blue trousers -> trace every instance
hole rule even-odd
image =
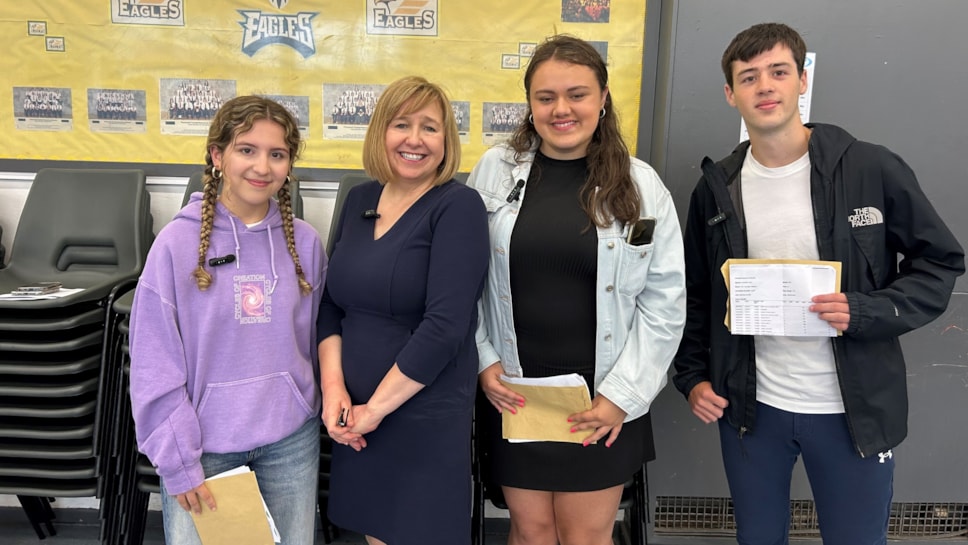
[[[885,545],[893,491],[894,460],[891,451],[864,459],[855,451],[844,414],[803,414],[787,412],[758,402],[755,429],[739,438],[739,431],[720,419],[719,424],[723,459],[733,503],[737,526],[737,540],[740,545],[785,545],[789,543],[791,478],[794,465],[801,455],[814,498],[822,538],[825,545]]]
[[[206,478],[242,465],[248,465],[255,473],[259,488],[281,536],[283,545],[313,545],[316,533],[316,511],[318,488],[320,421],[311,417],[293,434],[274,443],[246,452],[222,454],[204,452],[201,459]],[[163,519],[167,545],[201,545],[190,514],[179,505],[174,497],[168,495],[162,480],[161,488]]]

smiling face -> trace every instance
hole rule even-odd
[[[547,156],[556,159],[576,159],[586,156],[588,146],[598,126],[599,117],[607,96],[607,89],[602,89],[592,69],[586,66],[562,61],[552,58],[535,68],[530,84],[529,103],[533,118],[534,128],[542,140],[539,150]]]
[[[733,86],[727,83],[724,89],[727,102],[738,110],[746,123],[751,135],[762,136],[787,132],[802,125],[799,114],[799,96],[805,92],[807,87],[806,71],[798,75],[797,66],[790,48],[782,44],[777,44],[771,49],[753,57],[748,61],[734,60],[732,64]]]
[[[394,181],[412,182],[416,184],[433,183],[445,154],[444,116],[440,106],[436,101],[432,101],[422,108],[407,114],[398,113],[391,121],[385,133],[385,145],[389,165],[394,175]],[[406,104],[400,111],[407,111]]]
[[[269,201],[283,185],[291,167],[291,153],[285,138],[285,131],[281,125],[268,119],[261,119],[254,122],[250,130],[239,134],[222,150],[215,146],[210,148],[213,166],[222,171],[222,190],[218,200],[244,223],[254,223],[263,219],[268,211]]]

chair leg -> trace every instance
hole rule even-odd
[[[56,536],[57,534],[56,530],[52,523],[52,522],[56,517],[55,513],[52,508],[51,502],[55,501],[55,498],[40,498],[42,508],[45,514],[45,523],[49,536]]]
[[[40,540],[46,539],[46,535],[41,527],[41,523],[46,522],[49,526],[49,520],[45,514],[45,509],[42,503],[42,498],[31,496],[26,496],[18,495],[17,497],[32,527]]]
[[[333,542],[333,536],[331,532],[331,525],[328,520],[326,513],[327,509],[327,502],[325,498],[318,498],[317,504],[318,512],[318,521],[323,533],[324,543],[328,545]]]
[[[472,484],[473,493],[472,494],[472,545],[483,545],[484,541],[485,525],[483,483],[479,479],[475,478]]]
[[[647,515],[649,507],[646,466],[644,466],[633,476],[633,501],[630,510],[630,537],[632,545],[647,545],[648,542],[647,537],[648,532]]]

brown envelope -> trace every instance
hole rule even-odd
[[[214,479],[206,480],[205,484],[216,500],[217,510],[212,512],[203,502],[201,514],[191,513],[203,545],[274,545],[273,539],[254,472],[250,472]]]
[[[591,409],[592,405],[586,386],[539,386],[506,383],[502,379],[502,384],[525,397],[526,403],[524,407],[518,407],[516,415],[504,410],[502,414],[502,438],[507,439],[549,441],[581,443],[589,436],[593,434],[595,430],[586,430],[574,433],[570,432],[571,427],[567,420],[568,415]]]

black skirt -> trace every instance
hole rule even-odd
[[[501,416],[480,392],[484,402],[478,404],[477,416],[478,420],[479,445],[483,452],[484,473],[488,484],[535,490],[567,492],[596,491],[626,483],[643,464],[655,458],[655,452],[650,415],[648,414],[624,424],[618,438],[610,447],[606,447],[604,438],[586,447],[580,444],[553,442],[510,443],[502,438]]]

